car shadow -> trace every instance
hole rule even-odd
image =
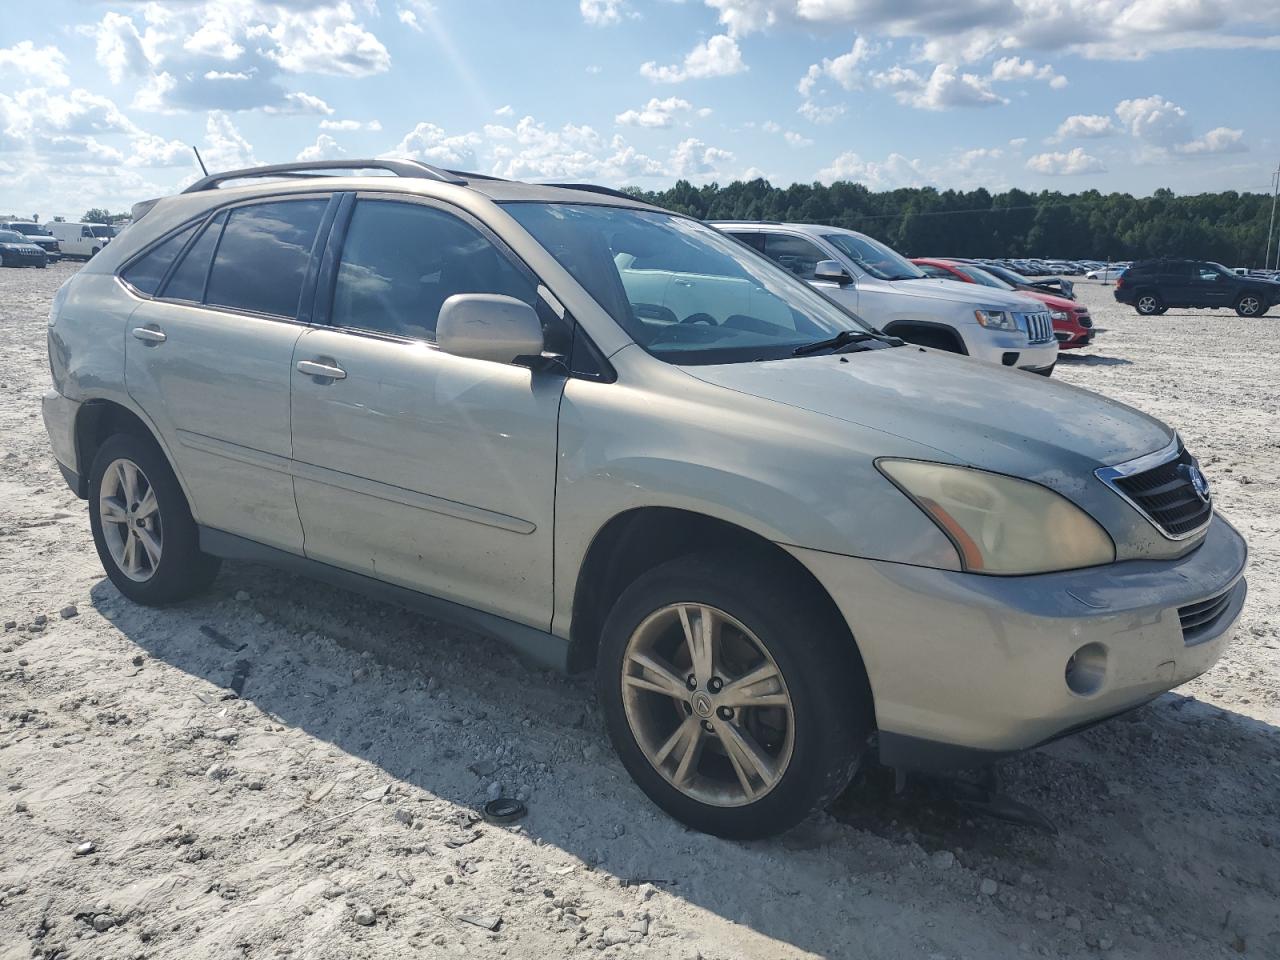
[[[1206,898],[1192,876],[1171,866],[1188,858],[1186,815],[1193,810],[1217,857],[1250,885],[1230,892],[1234,919],[1223,930],[1256,933],[1275,906],[1265,891],[1280,889],[1280,873],[1256,868],[1259,835],[1280,836],[1277,802],[1222,789],[1221,777],[1205,768],[1206,756],[1240,770],[1280,767],[1277,729],[1179,695],[1166,695],[1138,713],[1005,764],[1006,789],[1057,825],[1059,836],[972,815],[933,789],[910,785],[902,795],[860,782],[834,805],[833,816],[814,817],[778,839],[736,844],[689,831],[657,810],[629,779],[604,736],[588,676],[564,677],[524,666],[499,643],[410,612],[275,570],[244,564],[226,564],[209,596],[156,611],[128,603],[105,578],[90,589],[93,604],[115,627],[152,657],[213,685],[208,724],[224,699],[246,699],[274,720],[377,767],[386,777],[464,810],[478,810],[492,781],[531,793],[522,829],[536,841],[624,884],[653,883],[686,901],[777,941],[824,956],[898,957],[894,942],[936,947],[987,940],[993,956],[1009,949],[1045,890],[1082,910],[1100,909],[1104,890],[1113,906],[1140,896],[1175,906],[1179,925],[1194,936],[1223,942],[1221,898]],[[922,930],[919,912],[901,909],[902,899],[943,849],[1011,892],[1005,915],[953,910],[942,930]],[[260,761],[272,805],[293,804],[317,785],[292,749]],[[275,837],[246,833],[240,843],[268,850]],[[1247,815],[1254,821],[1245,831],[1225,819]],[[318,805],[315,822],[343,807]],[[495,767],[480,777],[471,767],[487,760]]]
[[[1058,365],[1075,366],[1111,366],[1132,365],[1133,361],[1123,358],[1092,354],[1077,354],[1065,352],[1059,352]]]

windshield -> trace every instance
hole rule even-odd
[[[110,238],[115,236],[115,231],[113,227],[107,226],[94,226],[90,228],[94,237],[103,238]]]
[[[600,205],[536,202],[506,202],[504,207],[592,296],[637,343],[653,356],[677,364],[728,363],[789,357],[797,347],[832,337],[842,331],[867,332],[870,327],[779,267],[738,242],[692,219],[659,212]]]
[[[964,264],[953,264],[955,268],[976,283],[986,286],[1008,291],[1015,289],[1012,285],[990,273],[986,269]]]
[[[7,243],[14,243],[25,242],[25,238],[17,232],[10,230],[0,230],[0,242]]]
[[[918,279],[928,277],[919,268],[890,248],[868,237],[842,233],[825,235],[825,239],[847,256],[864,271],[877,279],[889,280]]]
[[[992,264],[984,265],[983,269],[992,275],[1006,282],[1014,289],[1019,289],[1023,284],[1022,278],[1003,267]]]
[[[35,224],[15,223],[10,225],[5,229],[9,232],[14,232],[26,235],[41,235],[46,232],[43,228]]]

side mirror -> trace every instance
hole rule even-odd
[[[844,285],[852,282],[852,278],[837,260],[822,260],[817,263],[814,270],[815,279],[819,281],[832,282]]]
[[[436,327],[436,338],[439,349],[453,355],[510,364],[520,357],[541,355],[544,348],[544,338],[541,323],[534,308],[528,304],[511,297],[492,294],[456,294],[447,299],[440,310]]]

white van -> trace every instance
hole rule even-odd
[[[51,222],[44,224],[58,241],[63,256],[89,259],[98,253],[117,234],[114,227],[99,223],[79,223]]]

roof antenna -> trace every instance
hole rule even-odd
[[[202,159],[197,147],[193,144],[192,149],[198,162],[204,176],[209,176],[208,171]]]

